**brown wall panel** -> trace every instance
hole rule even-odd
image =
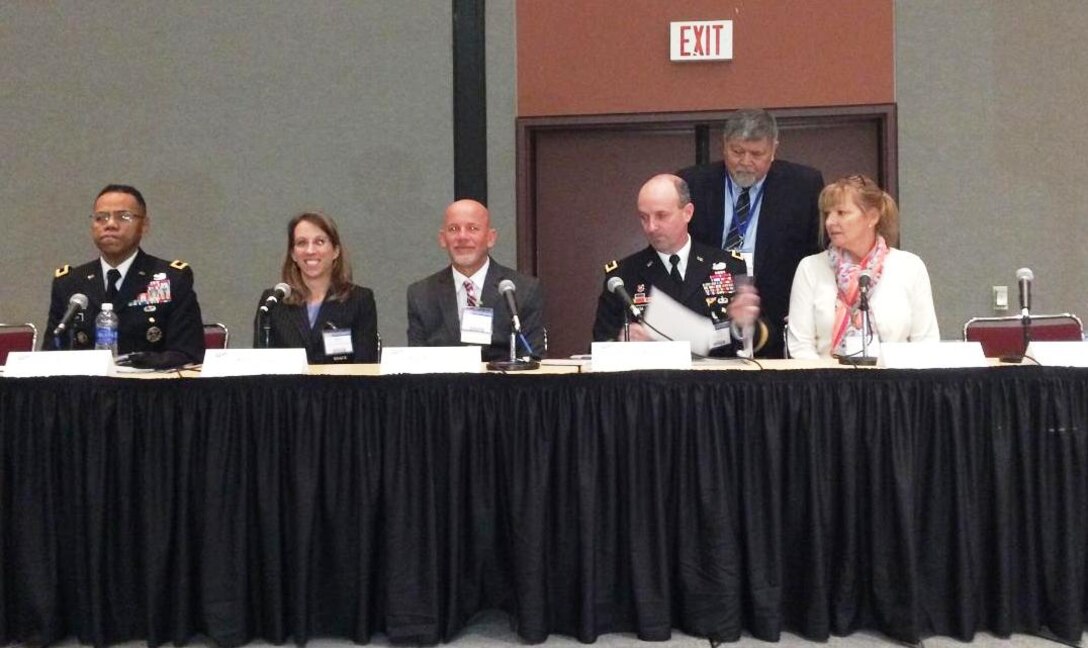
[[[646,246],[637,217],[637,193],[642,183],[655,173],[670,172],[695,162],[696,125],[711,126],[711,158],[720,159],[720,126],[724,113],[712,115],[651,115],[557,119],[545,118],[519,120],[519,268],[542,278],[547,294],[547,319],[551,357],[560,357],[588,351],[596,302],[603,283],[603,263],[626,256]],[[896,170],[888,145],[894,141],[894,109],[887,105],[864,108],[791,111],[781,115],[780,157],[819,168],[827,180],[854,173],[866,173],[894,191]]]
[[[747,106],[802,107],[890,103],[894,101],[894,16],[892,0],[731,0],[685,0],[681,2],[654,0],[552,0],[518,2],[518,116],[530,116],[718,110]],[[674,63],[669,60],[669,22],[679,20],[733,20],[734,60],[722,62]]]
[[[600,130],[558,130],[540,132],[536,140],[538,174],[536,178],[537,254],[537,272],[546,285],[550,354],[556,357],[588,352],[597,299],[604,277],[602,268],[609,260],[620,258],[646,245],[637,216],[637,193],[644,180],[655,173],[690,164],[693,148],[693,129],[650,131],[635,129]]]

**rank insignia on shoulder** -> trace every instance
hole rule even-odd
[[[740,251],[736,250],[731,250],[730,252],[732,256],[736,259],[741,260],[743,261],[744,259],[743,255]]]
[[[618,263],[615,259],[605,264],[604,269],[604,273],[610,273],[618,268]]]
[[[189,263],[179,260],[175,260],[170,263],[171,267],[179,270],[183,270],[189,267]]]
[[[71,266],[67,264],[62,267],[57,268],[54,273],[55,278],[59,278],[64,276],[68,274],[71,270]]]

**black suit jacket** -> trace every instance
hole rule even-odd
[[[593,331],[593,341],[607,341],[621,338],[626,308],[622,299],[607,289],[607,280],[616,275],[623,279],[625,289],[637,305],[649,296],[651,286],[662,291],[678,302],[695,312],[721,322],[728,321],[726,308],[736,290],[717,295],[719,283],[711,281],[711,274],[720,273],[717,279],[729,282],[746,271],[744,261],[718,248],[705,245],[693,240],[688,260],[683,284],[676,284],[655,250],[650,246],[617,262],[613,261],[605,266],[605,285],[599,297]],[[724,353],[736,352],[734,348]]]
[[[347,298],[343,301],[325,300],[320,307],[315,325],[311,330],[305,305],[278,304],[269,310],[270,342],[271,348],[305,348],[309,364],[356,363],[373,363],[378,361],[378,339],[376,305],[372,290],[354,284]],[[323,332],[331,329],[351,329],[353,353],[334,355],[325,355]],[[254,347],[259,339],[261,324],[259,310],[254,322]],[[258,307],[271,295],[272,289],[265,291],[261,296]]]
[[[785,357],[781,331],[789,309],[789,295],[794,274],[801,258],[820,251],[819,235],[821,220],[818,205],[819,194],[824,185],[822,175],[816,169],[776,159],[768,172],[764,186],[756,238],[754,281],[761,298],[761,309],[770,328],[770,339],[759,355],[766,357]],[[725,165],[719,162],[685,168],[677,173],[689,184],[695,211],[688,230],[694,240],[720,248],[723,242]]]
[[[498,285],[504,278],[514,282],[522,331],[538,357],[544,354],[545,338],[543,322],[543,297],[538,280],[502,265],[491,259],[480,298],[481,306],[494,309],[492,343],[481,350],[484,361],[509,359],[509,337],[512,329],[511,316],[505,300],[498,292]],[[460,322],[458,317],[456,296],[451,267],[447,267],[409,286],[407,293],[408,327],[407,335],[409,346],[460,346]],[[523,355],[524,349],[519,343],[518,356]]]
[[[149,255],[139,250],[120,287],[114,309],[119,319],[118,341],[119,353],[144,353],[148,355],[139,363],[144,366],[167,367],[202,361],[205,347],[201,312],[193,286],[193,273],[188,264],[180,261],[169,262]],[[89,349],[94,347],[94,319],[100,311],[105,297],[105,288],[99,258],[75,268],[65,266],[56,270],[52,288],[49,315],[43,350],[66,349]],[[51,334],[62,318],[71,296],[82,292],[88,299],[88,308],[72,325],[59,341]],[[148,284],[153,281],[169,282],[169,300],[151,304],[157,298],[148,299]]]

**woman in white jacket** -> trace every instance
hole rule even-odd
[[[795,273],[790,297],[788,347],[791,357],[811,359],[859,355],[864,332],[860,306],[861,300],[860,277],[867,275],[870,330],[868,346],[874,350],[881,342],[936,341],[940,339],[928,273],[922,260],[915,255],[898,249],[898,209],[894,200],[868,177],[855,175],[835,181],[824,188],[819,196],[819,207],[823,215],[828,247],[827,251],[803,258]]]

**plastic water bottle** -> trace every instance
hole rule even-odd
[[[95,319],[95,349],[109,349],[115,358],[118,352],[118,335],[119,319],[117,315],[113,310],[113,305],[110,303],[102,303],[100,312]]]

